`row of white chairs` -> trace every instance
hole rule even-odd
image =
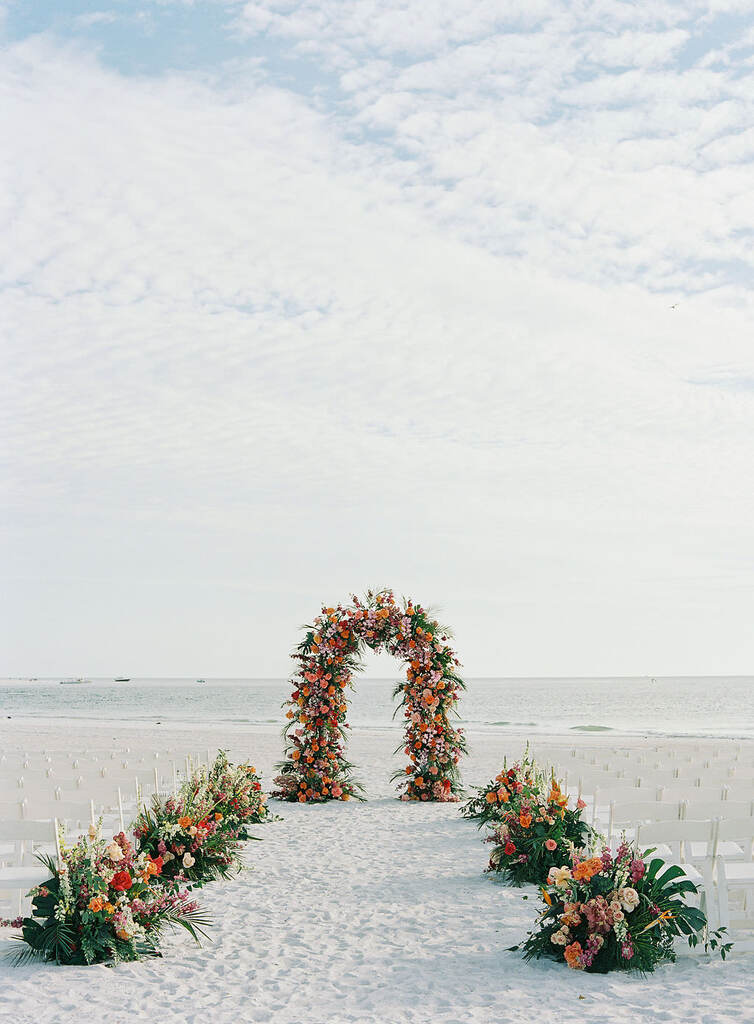
[[[16,785],[0,789],[0,856],[0,918],[7,903],[8,916],[12,919],[21,914],[27,891],[47,877],[46,870],[35,858],[40,852],[60,857],[59,828],[74,839],[102,818],[105,833],[125,830],[126,822],[152,794],[176,792],[179,784],[201,764],[199,755],[186,757],[181,768],[172,761],[169,776],[154,768],[136,770],[130,765],[120,771],[109,770],[89,776],[88,780],[80,776],[75,779],[75,788],[63,790],[57,783],[72,781],[54,773],[46,774],[36,784],[28,785],[24,778],[12,780]]]
[[[619,834],[625,833],[632,837],[636,835],[639,825],[658,821],[711,820],[722,818],[744,819],[754,816],[754,801],[730,801],[724,800],[696,802],[685,800],[674,802],[666,802],[655,800],[631,801],[621,801],[611,800],[609,806],[607,830],[607,840],[610,845]]]
[[[595,786],[590,794],[579,785],[578,797],[587,804],[586,816],[593,826],[597,827],[608,819],[610,803],[654,802],[669,804],[685,802],[693,806],[705,804],[745,803],[749,804],[754,797],[749,787],[737,790],[727,786],[698,786],[647,787],[613,785],[599,789]]]
[[[690,878],[698,885],[703,897],[702,903],[711,929],[723,927],[728,930],[738,952],[754,950],[754,915],[750,912],[754,895],[754,818],[750,815],[742,818],[718,818],[710,820],[677,819],[668,821],[639,823],[636,832],[636,844],[640,850],[652,849],[667,862],[679,864]]]

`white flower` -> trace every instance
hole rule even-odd
[[[559,867],[561,868],[555,867],[551,868],[548,874],[548,882],[559,888],[565,888],[572,876],[570,868],[566,866]]]
[[[189,868],[194,865],[195,859],[190,853],[186,852],[183,857],[182,863],[185,868]]]
[[[638,906],[640,899],[638,892],[633,887],[627,887],[620,890],[618,894],[618,897],[622,906],[625,911],[630,913]]]
[[[123,857],[123,852],[121,848],[117,843],[114,842],[106,847],[106,854],[110,860],[115,862],[120,861]]]
[[[551,934],[551,942],[556,945],[560,945],[564,946],[568,944],[569,940],[569,935],[567,929],[563,928]]]
[[[174,859],[174,853],[168,851],[162,855],[163,864],[167,864]]]

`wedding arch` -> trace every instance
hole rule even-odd
[[[369,591],[363,602],[354,596],[349,606],[323,607],[292,656],[298,665],[292,679],[294,690],[287,704],[286,749],[278,778],[276,796],[292,801],[313,802],[360,797],[362,789],[353,777],[353,765],[346,759],[347,699],[345,692],[361,665],[361,656],[366,648],[387,651],[406,663],[406,682],[397,684],[393,696],[401,698],[396,710],[405,709],[405,751],[410,764],[393,775],[402,800],[458,801],[460,790],[459,758],[467,751],[462,731],[449,722],[461,691],[466,687],[455,669],[460,664],[448,641],[448,635],[423,607],[408,600],[398,605],[391,590]]]

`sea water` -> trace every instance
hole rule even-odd
[[[680,735],[754,737],[754,677],[589,678],[470,678],[458,706],[461,724],[466,728],[536,733],[572,731],[575,737],[581,731]],[[134,678],[125,683],[101,678],[78,684],[61,685],[60,679],[0,680],[0,714],[3,718],[86,719],[126,722],[194,722],[283,724],[282,704],[290,694],[290,683],[284,679],[196,679]],[[348,720],[353,727],[401,728],[401,712],[393,719],[397,701],[391,697],[396,680],[358,678],[349,694]]]

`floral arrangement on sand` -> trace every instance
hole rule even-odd
[[[286,758],[275,781],[279,798],[303,803],[360,797],[361,791],[345,754],[347,690],[360,666],[360,655],[364,649],[384,649],[407,664],[406,681],[395,687],[405,721],[405,751],[410,763],[395,775],[403,800],[456,801],[460,795],[459,759],[466,749],[462,732],[449,721],[464,684],[456,672],[459,662],[448,642],[448,635],[425,608],[408,600],[398,605],[391,590],[368,592],[363,603],[355,596],[350,606],[323,607],[292,656],[297,663],[292,695],[287,703]]]
[[[516,885],[527,883],[542,884],[546,881],[550,868],[562,863],[573,847],[582,847],[595,841],[596,833],[581,817],[586,804],[579,799],[573,806],[552,773],[539,769],[527,750],[523,757],[510,767],[506,767],[486,786],[481,788],[462,808],[462,813],[468,818],[477,818],[493,830],[483,841],[494,844],[487,870],[503,874],[506,881]]]
[[[133,826],[139,852],[161,860],[163,879],[180,885],[187,883],[198,886],[218,878],[230,878],[242,869],[242,841],[254,838],[248,834],[247,824],[266,820],[269,816],[266,800],[253,767],[248,765],[231,766],[222,750],[211,767],[197,772],[185,783],[177,795],[169,798],[153,797],[150,806],[141,810]]]
[[[122,832],[108,842],[102,838],[99,829],[93,826],[72,848],[63,848],[59,865],[51,858],[42,859],[50,872],[50,880],[32,890],[32,915],[21,922],[22,934],[18,937],[27,947],[15,956],[19,962],[36,958],[59,964],[82,965],[138,960],[143,957],[160,955],[159,946],[161,931],[165,925],[181,925],[198,941],[208,922],[185,889],[166,889],[161,883],[162,859],[137,851]]]
[[[707,922],[703,912],[685,901],[698,890],[680,866],[669,866],[658,857],[647,862],[648,852],[642,856],[624,841],[614,856],[606,848],[599,857],[574,852],[566,863],[550,869],[547,885],[541,889],[545,907],[536,929],[522,945],[527,960],[544,956],[566,964],[572,969],[603,973],[614,970],[651,972],[661,963],[675,961],[674,940],[684,936],[693,947],[705,933]],[[724,958],[731,945],[720,943],[720,933],[715,933],[708,945],[719,949]]]
[[[246,833],[246,826],[270,821],[273,817],[267,803],[267,796],[262,790],[262,784],[254,766],[246,763],[235,766],[230,763],[226,752],[221,750],[206,773],[206,783],[207,791],[215,799],[214,814],[220,813],[227,827],[231,825],[238,828],[238,838],[243,839],[253,838]],[[205,777],[203,768],[198,774],[200,785]]]
[[[502,873],[507,881],[515,885],[530,883],[539,884],[546,880],[550,869],[560,863],[573,847],[580,848],[592,842],[595,834],[591,827],[581,819],[584,804],[579,800],[575,807],[570,807],[568,795],[563,794],[557,781],[553,777],[547,788],[524,785],[513,806],[504,810],[500,821],[485,841],[494,844],[487,871]]]
[[[508,768],[506,760],[502,771],[493,779],[483,787],[476,787],[474,794],[461,807],[462,815],[470,819],[478,819],[479,827],[488,823],[501,821],[506,810],[515,803],[525,786],[529,789],[534,786],[541,786],[541,776],[529,754],[528,748],[521,759]]]

